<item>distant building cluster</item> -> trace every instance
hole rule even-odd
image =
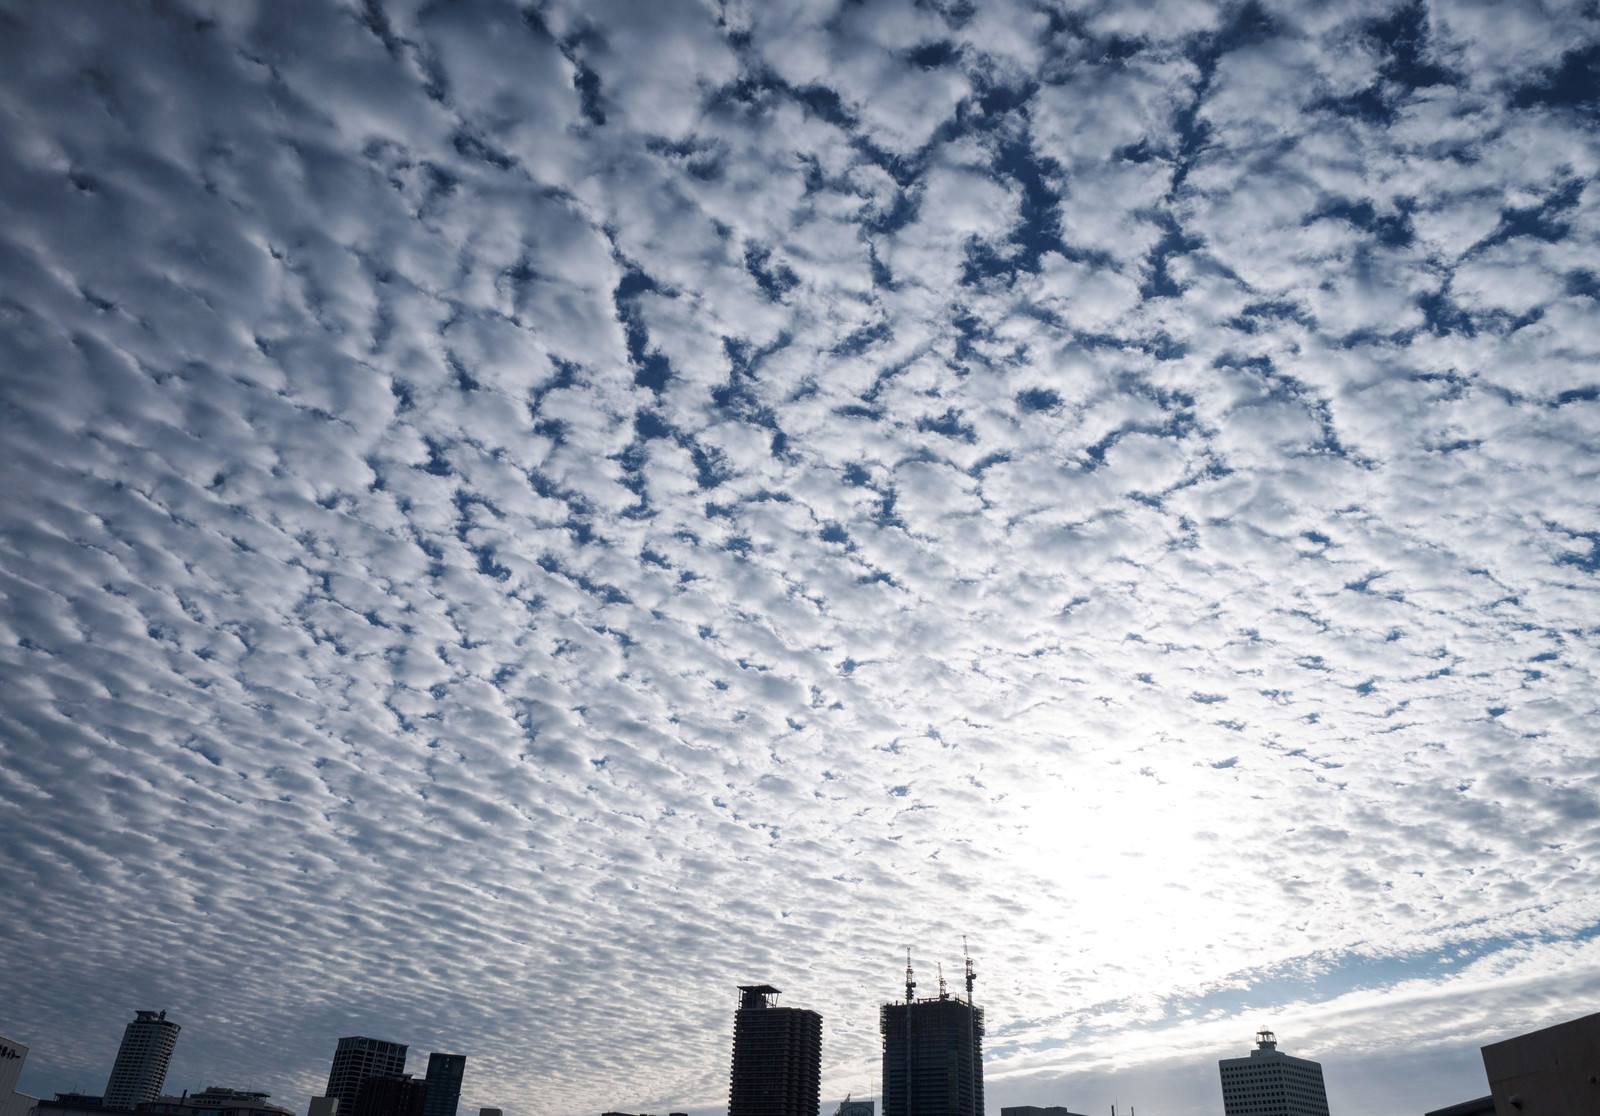
[[[430,1055],[425,1078],[418,1080],[405,1071],[408,1049],[404,1044],[362,1036],[349,1036],[338,1039],[324,1095],[312,1098],[307,1116],[456,1116],[467,1057],[463,1055],[435,1052]]]
[[[982,1061],[983,1011],[972,1001],[976,973],[970,958],[966,959],[966,999],[950,994],[941,976],[937,997],[916,998],[914,973],[908,957],[904,1000],[881,1005],[883,1116],[984,1116]],[[728,1116],[819,1116],[822,1018],[812,1010],[775,1006],[779,990],[768,985],[741,986],[735,1024]],[[834,1116],[874,1116],[873,1101],[845,1100]]]
[[[937,996],[919,998],[908,957],[904,999],[880,1005],[882,1116],[984,1116],[982,1046],[985,1013],[973,1000],[975,969],[966,959],[965,998],[950,994],[941,975]],[[125,1030],[104,1094],[57,1093],[50,1101],[15,1092],[28,1046],[0,1036],[0,1116],[297,1116],[291,1109],[270,1103],[268,1093],[213,1086],[175,1097],[161,1093],[180,1029],[163,1011],[137,1011]],[[1600,1116],[1600,1018],[1600,1012],[1481,1048],[1490,1094],[1435,1109],[1422,1116]],[[727,1116],[820,1116],[822,1017],[813,1010],[777,1005],[779,989],[764,984],[740,986],[735,1018]],[[370,1037],[350,1036],[338,1039],[324,1094],[312,1098],[306,1116],[457,1116],[466,1056],[433,1052],[422,1080],[405,1072],[407,1045]],[[1262,1029],[1249,1055],[1218,1061],[1224,1116],[1331,1116],[1320,1063],[1279,1052],[1273,1031]],[[1082,1116],[1060,1105],[1001,1107],[1000,1116]],[[874,1100],[845,1099],[832,1116],[879,1116]],[[501,1108],[483,1107],[476,1116],[505,1116]],[[651,1116],[607,1111],[600,1116]]]
[[[181,1028],[162,1011],[138,1011],[126,1027],[104,1094],[57,1093],[52,1101],[14,1092],[28,1047],[0,1036],[0,1116],[297,1116],[293,1109],[270,1103],[268,1093],[213,1086],[175,1097],[161,1094]],[[464,1055],[435,1052],[430,1055],[426,1077],[418,1081],[405,1072],[406,1045],[360,1036],[339,1038],[324,1095],[311,1098],[306,1116],[457,1116],[466,1060]],[[478,1116],[504,1116],[499,1108],[480,1108]]]
[[[973,999],[975,973],[971,957],[966,959],[965,998],[950,994],[941,975],[937,996],[918,999],[912,967],[908,956],[904,999],[880,1006],[882,1116],[985,1116],[982,1055],[984,1012]],[[1431,1111],[1425,1116],[1600,1116],[1600,1013],[1482,1048],[1492,1095]],[[819,1116],[822,1017],[813,1011],[775,1006],[779,990],[769,985],[741,986],[735,1018],[728,1116]],[[1218,1061],[1224,1116],[1331,1116],[1320,1063],[1280,1052],[1274,1032],[1262,1029],[1249,1055]],[[1081,1116],[1064,1107],[1025,1105],[1001,1108],[999,1116]],[[833,1116],[876,1116],[872,1100],[845,1100]]]

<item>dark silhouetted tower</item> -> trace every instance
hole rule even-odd
[[[407,1052],[407,1045],[359,1036],[339,1038],[329,1077],[325,1095],[339,1100],[338,1116],[353,1116],[362,1083],[368,1078],[377,1076],[394,1077],[403,1075]]]
[[[818,1116],[820,1089],[821,1015],[811,1010],[774,1006],[779,989],[765,985],[740,987],[740,1004],[736,1013],[728,1116]]]
[[[417,1081],[408,1074],[396,1075],[375,1075],[365,1078],[359,1087],[353,1116],[424,1116],[429,1087],[427,1080]]]
[[[426,1081],[428,1088],[424,1116],[456,1116],[464,1073],[466,1057],[462,1055],[439,1053],[430,1053],[426,1075]]]
[[[983,1010],[972,1004],[972,987],[977,975],[968,957],[966,975],[967,1000],[948,995],[942,976],[938,998],[915,999],[915,983],[908,955],[905,1002],[883,1004],[880,1010],[880,1030],[883,1041],[882,1086],[883,1116],[984,1116],[982,1064]]]
[[[1321,1065],[1316,1062],[1287,1055],[1277,1051],[1275,1037],[1271,1031],[1263,1029],[1257,1034],[1258,1044],[1248,1057],[1219,1060],[1225,1116],[1329,1116]]]
[[[134,1109],[138,1104],[154,1101],[160,1094],[180,1029],[179,1024],[166,1020],[164,1011],[136,1011],[136,1019],[127,1025],[105,1092],[103,1103],[106,1108]]]

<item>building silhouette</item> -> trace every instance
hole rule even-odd
[[[426,1080],[416,1080],[409,1074],[394,1075],[372,1075],[363,1080],[357,1093],[353,1116],[424,1116],[429,1087]]]
[[[339,1116],[354,1116],[361,1085],[367,1078],[376,1076],[397,1077],[403,1075],[407,1052],[407,1045],[359,1036],[339,1038],[329,1076],[325,1096],[337,1099]]]
[[[0,1036],[0,1116],[30,1116],[37,1111],[38,1098],[14,1091],[18,1080],[29,1049],[25,1044]]]
[[[1490,1095],[1431,1111],[1427,1116],[1493,1116],[1497,1113],[1515,1112],[1531,1116],[1600,1113],[1600,1012],[1483,1046],[1481,1054],[1491,1091]]]
[[[427,1093],[424,1116],[456,1116],[464,1073],[466,1056],[434,1052],[430,1054],[426,1073]]]
[[[268,1102],[271,1094],[266,1092],[237,1090],[213,1085],[201,1091],[185,1094],[181,1097],[165,1096],[141,1106],[139,1111],[147,1116],[296,1116],[292,1109]]]
[[[1219,1060],[1225,1116],[1329,1116],[1321,1065],[1317,1062],[1290,1056],[1277,1050],[1274,1033],[1263,1028],[1257,1035],[1257,1048],[1246,1057]]]
[[[108,1108],[131,1109],[142,1103],[154,1101],[160,1096],[170,1060],[181,1028],[178,1024],[167,1020],[164,1011],[136,1011],[135,1020],[127,1024],[104,1094],[103,1105]]]
[[[740,987],[740,1000],[735,1020],[728,1116],[818,1116],[820,1093],[821,1015],[811,1010],[776,1006],[774,1001],[780,990],[767,985]]]
[[[1079,1114],[1070,1112],[1067,1108],[1060,1106],[1038,1106],[1026,1105],[1024,1106],[1001,1107],[1001,1116],[1082,1116]]]
[[[966,1000],[949,995],[941,975],[937,998],[916,999],[912,967],[908,955],[905,1001],[880,1006],[880,1029],[883,1045],[882,1082],[882,1116],[984,1116],[982,1061],[983,1011],[972,1002],[972,988],[976,975],[970,957],[966,962]]]

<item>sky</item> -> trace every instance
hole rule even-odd
[[[1217,1116],[1217,1066],[1271,1026],[1286,1052],[1322,1061],[1334,1113],[1413,1114],[1487,1093],[1477,1046],[1600,1008],[1600,9],[1589,3],[1078,3],[1066,0],[516,2],[384,0],[0,0],[0,1033],[31,1046],[21,1089],[100,1092],[132,1011],[165,1009],[183,1027],[167,1086],[261,1089],[300,1112],[323,1087],[336,1038],[357,1033],[468,1056],[462,1103],[524,1116],[723,1110],[737,985],[768,982],[824,1017],[823,1105],[878,1092],[877,1005],[900,995],[908,947],[924,995],[973,955],[985,1014],[987,1102]]]

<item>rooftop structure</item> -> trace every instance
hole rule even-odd
[[[1263,1028],[1257,1035],[1257,1048],[1246,1057],[1219,1060],[1225,1116],[1329,1116],[1321,1065],[1316,1062],[1287,1055],[1277,1050],[1275,1034]]]
[[[210,1085],[205,1090],[176,1097],[164,1096],[140,1106],[140,1112],[176,1116],[295,1116],[292,1109],[269,1103],[270,1094],[266,1092],[238,1090]]]
[[[821,1017],[815,1010],[775,1006],[779,990],[769,985],[740,986],[740,1000],[735,1019],[728,1116],[818,1116],[820,1093]]]

